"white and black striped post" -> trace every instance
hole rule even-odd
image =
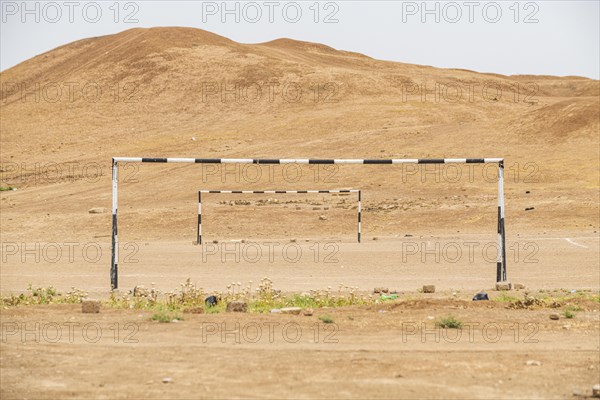
[[[118,185],[118,162],[113,158],[112,163],[112,235],[111,266],[111,270],[110,274],[111,284],[111,289],[118,289],[118,232],[117,223]]]
[[[503,282],[507,280],[506,273],[506,252],[505,229],[505,225],[504,220],[505,216],[504,197],[504,164],[502,160],[498,164],[498,230],[498,247],[497,270],[497,282]]]
[[[167,158],[145,157],[114,157],[112,161],[113,193],[113,212],[111,278],[111,285],[114,290],[118,287],[118,251],[117,228],[117,168],[119,162],[164,163],[178,163],[225,164],[229,163],[238,164],[348,164],[370,165],[375,164],[381,165],[396,164],[417,164],[482,163],[497,163],[499,167],[499,176],[498,180],[499,196],[498,225],[499,254],[497,262],[497,282],[506,281],[506,265],[504,205],[504,191],[503,187],[504,171],[503,158],[465,158],[443,159],[228,159],[206,158]],[[201,227],[201,222],[199,218],[199,234]]]
[[[361,190],[358,190],[358,209],[357,213],[358,217],[358,234],[357,232],[358,238],[358,243],[362,242],[361,241]]]
[[[202,242],[202,225],[201,227],[202,221],[202,216],[201,218],[202,210],[202,196],[201,196],[204,191],[200,190],[202,191],[198,191],[198,221],[197,236],[197,240],[196,244],[201,246]]]
[[[358,227],[357,225],[358,233],[358,241],[360,244],[361,232],[361,191],[356,189],[341,189],[337,190],[251,190],[253,191],[245,190],[200,190],[198,193],[198,217],[197,244],[202,245],[202,238],[201,215],[202,211],[201,204],[201,193],[220,194],[293,194],[328,193],[326,194],[335,193],[358,193]]]

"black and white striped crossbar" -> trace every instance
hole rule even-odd
[[[501,158],[457,158],[435,159],[248,159],[242,158],[238,159],[218,158],[166,158],[144,157],[115,157],[112,162],[169,163],[190,163],[213,164],[223,164],[227,163],[240,164],[288,164],[292,163],[297,164],[439,164],[462,163],[499,163],[504,160]]]
[[[255,190],[251,191],[237,190],[201,190],[200,193],[227,194],[302,194],[337,193],[357,193],[361,190],[353,189],[345,190],[341,189],[339,190]]]
[[[359,244],[361,241],[361,190],[357,189],[335,189],[331,190],[200,190],[198,193],[198,219],[197,244],[202,245],[202,194],[327,194],[332,193],[336,194],[345,193],[357,193],[358,197],[357,216],[358,220],[357,231],[357,240]]]
[[[461,163],[472,164],[497,163],[499,168],[498,179],[498,250],[496,282],[503,282],[507,281],[506,270],[506,264],[504,186],[504,158],[447,158],[425,159],[309,159],[301,158],[297,159],[227,158],[177,158],[137,157],[113,157],[112,162],[112,224],[111,283],[113,289],[118,288],[118,237],[117,233],[118,163],[122,162],[139,163],[185,163],[208,164],[329,164],[387,165],[392,164],[444,164]],[[359,224],[360,222],[360,207],[359,209]]]

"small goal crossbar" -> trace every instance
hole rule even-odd
[[[357,217],[358,221],[357,230],[357,240],[359,244],[361,241],[361,190],[355,189],[336,189],[332,190],[200,190],[198,193],[198,219],[197,244],[202,244],[202,194],[324,194],[357,193],[358,195]]]

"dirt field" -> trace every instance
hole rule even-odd
[[[2,398],[280,398],[284,397],[303,398],[523,398],[558,399],[571,398],[574,392],[589,397],[593,383],[597,383],[600,365],[599,350],[598,302],[580,301],[585,310],[577,313],[576,319],[553,321],[548,318],[551,309],[527,310],[508,310],[502,302],[473,302],[466,300],[443,300],[443,296],[412,294],[413,299],[367,307],[318,310],[313,317],[270,314],[226,314],[188,315],[179,323],[163,324],[149,321],[149,312],[102,309],[101,314],[81,314],[79,305],[40,306],[2,311]],[[434,319],[452,315],[466,323],[462,330],[435,328]],[[326,325],[316,317],[328,314],[334,322]]]
[[[362,244],[353,243],[351,236],[345,241],[330,239],[291,242],[283,239],[242,243],[238,241],[212,242],[197,247],[190,242],[149,242],[126,241],[122,246],[119,268],[119,288],[127,292],[140,284],[150,287],[153,282],[158,290],[169,291],[177,288],[188,277],[206,291],[222,290],[233,281],[246,285],[250,280],[256,284],[264,277],[270,278],[278,290],[299,292],[331,286],[336,287],[341,283],[367,291],[381,285],[397,290],[413,292],[425,284],[435,284],[439,289],[475,292],[493,288],[496,280],[496,234],[485,235],[467,235],[444,237],[430,235],[405,238],[365,237]],[[63,292],[75,287],[97,297],[107,297],[110,286],[110,248],[107,243],[99,244],[100,254],[90,245],[83,253],[83,245],[53,247],[55,243],[40,242],[37,254],[34,244],[21,245],[4,254],[0,288],[3,294],[24,292],[30,284],[37,286],[53,286]],[[551,235],[522,236],[507,243],[507,269],[509,281],[523,284],[532,289],[600,289],[597,278],[599,265],[599,237],[577,236],[570,231]]]
[[[493,299],[503,295],[491,289],[495,281],[495,261],[475,250],[471,262],[465,243],[487,243],[475,237],[380,238],[359,244],[332,240],[295,243],[303,255],[296,263],[285,259],[297,255],[273,251],[273,263],[265,252],[257,263],[249,251],[226,252],[216,244],[203,247],[207,257],[203,261],[200,247],[187,243],[150,242],[134,255],[138,262],[120,264],[120,286],[123,293],[139,283],[165,291],[175,289],[187,276],[207,291],[222,290],[231,282],[256,282],[268,275],[279,290],[302,291],[345,283],[369,292],[375,285],[402,291],[399,300],[371,306],[317,309],[312,317],[271,314],[185,314],[182,322],[166,324],[150,321],[152,311],[105,309],[99,314],[81,314],[80,305],[6,307],[2,312],[2,398],[387,398],[569,398],[574,392],[589,396],[600,372],[600,303],[579,298],[577,293],[598,293],[598,238],[565,232],[559,237],[522,237],[514,248],[522,248],[518,260],[516,251],[509,260],[509,280],[526,284],[530,293],[540,296],[543,290],[564,288],[553,296],[574,296],[567,303],[580,307],[574,319],[564,319],[562,308],[508,309],[507,301],[471,302],[471,295],[485,289]],[[88,291],[92,297],[107,298],[109,259],[105,255],[99,263],[22,263],[19,257],[2,267],[2,293],[25,291],[28,284],[54,286],[66,292],[72,286]],[[466,324],[459,330],[436,328],[436,320],[452,315]],[[334,262],[314,262],[314,246],[322,250],[325,244],[335,246],[331,256]],[[415,289],[430,283],[436,284],[438,294],[420,294]],[[459,245],[463,253],[443,252],[450,243]],[[559,322],[548,319],[553,312],[562,313]],[[331,316],[332,324],[322,323],[320,316]],[[521,298],[523,291],[512,291],[509,296]],[[524,243],[534,247],[523,253]],[[255,242],[265,250],[267,242]]]

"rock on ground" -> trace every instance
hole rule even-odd
[[[100,301],[98,300],[91,300],[87,299],[89,300],[83,300],[82,303],[82,312],[85,313],[99,313],[100,311]]]
[[[247,303],[240,301],[234,301],[227,304],[226,312],[247,312]]]
[[[299,315],[302,310],[302,308],[298,307],[283,307],[285,308],[281,308],[280,311],[283,314],[288,314]]]
[[[423,293],[435,293],[435,285],[423,285]]]
[[[496,285],[496,290],[499,291],[507,291],[511,290],[511,284],[507,282],[497,282]]]

